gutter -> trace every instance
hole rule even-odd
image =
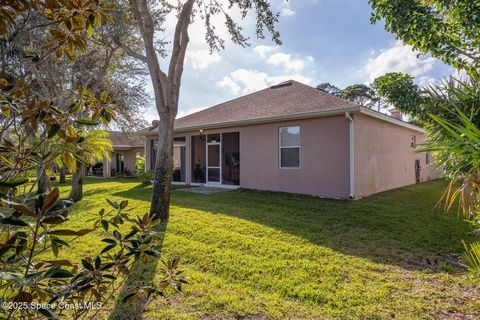
[[[363,114],[382,120],[398,125],[423,133],[425,133],[424,129],[420,127],[401,120],[392,117],[382,113],[366,108],[363,107],[359,110],[361,114]]]
[[[243,120],[237,121],[232,121],[209,124],[199,125],[174,129],[175,132],[184,132],[201,130],[210,129],[217,129],[221,128],[230,127],[250,125],[275,122],[282,121],[287,121],[294,120],[315,118],[342,115],[346,112],[361,112],[361,107],[347,108],[330,111],[310,112],[270,117],[250,119]],[[156,131],[155,134],[159,134]]]
[[[324,111],[300,113],[295,114],[260,118],[248,119],[237,121],[230,121],[208,124],[194,125],[196,126],[183,127],[174,129],[174,133],[179,133],[193,131],[212,129],[218,129],[230,127],[242,126],[259,124],[270,123],[281,121],[289,121],[305,119],[343,115],[347,112],[351,114],[359,112],[359,113],[385,121],[423,133],[425,129],[372,110],[364,107],[358,106],[359,107],[354,107],[339,109],[331,111]],[[150,128],[150,132],[142,132],[147,136],[155,136],[159,134],[156,128]]]
[[[350,112],[346,111],[345,113],[345,117],[349,122],[349,192],[349,197],[350,199],[354,199],[355,195],[355,160],[354,155],[355,157],[355,144],[354,137],[355,139],[354,130],[354,120],[351,116]]]

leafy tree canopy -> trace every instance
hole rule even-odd
[[[393,106],[399,111],[414,116],[418,114],[420,99],[420,94],[418,86],[414,84],[414,79],[411,75],[399,72],[391,72],[379,77],[374,80],[373,87],[378,95],[382,97],[387,104]]]
[[[478,0],[459,0],[455,1],[435,0],[370,0],[369,2],[373,10],[370,22],[375,23],[381,20],[385,21],[385,29],[394,34],[406,44],[412,45],[416,49],[425,53],[430,52],[432,56],[460,70],[465,69],[469,74],[478,76],[480,72],[480,31],[479,27],[480,19],[480,6]]]
[[[323,91],[333,95],[336,96],[340,96],[341,92],[341,89],[327,82],[318,84],[316,88]]]
[[[369,86],[362,84],[355,84],[347,87],[341,91],[340,96],[345,99],[352,101],[362,106],[372,108],[378,101],[375,91]]]

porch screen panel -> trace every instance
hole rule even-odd
[[[185,182],[185,146],[174,146],[174,160],[173,181],[175,182]]]
[[[205,135],[192,136],[191,139],[192,158],[191,161],[192,171],[191,169],[192,175],[192,183],[206,183],[206,152]]]
[[[150,170],[155,170],[156,161],[157,151],[158,140],[156,139],[150,141]]]
[[[229,185],[240,185],[240,163],[239,140],[239,132],[232,132],[230,133],[223,133],[222,138],[222,184]]]

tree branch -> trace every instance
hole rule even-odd
[[[135,20],[136,20],[142,35],[146,54],[147,64],[152,81],[154,91],[156,108],[158,113],[165,113],[167,110],[167,75],[161,70],[154,44],[154,23],[146,0],[130,0],[130,2]]]
[[[122,49],[130,56],[139,60],[145,63],[147,63],[147,57],[137,52],[136,52],[128,46],[122,43],[118,40],[115,40],[115,44]]]
[[[171,114],[176,115],[178,107],[178,101],[181,78],[183,71],[184,62],[187,46],[189,41],[188,30],[191,20],[191,16],[195,0],[188,0],[183,6],[179,17],[177,23],[174,36],[172,57],[169,65],[168,82],[169,93],[168,94],[169,99],[168,104],[168,108],[174,108],[169,110]]]

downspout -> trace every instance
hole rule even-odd
[[[354,132],[354,121],[349,112],[345,112],[345,117],[349,122],[349,191],[350,189],[349,197],[350,199],[354,199],[355,195],[355,161],[354,157],[355,153]]]

